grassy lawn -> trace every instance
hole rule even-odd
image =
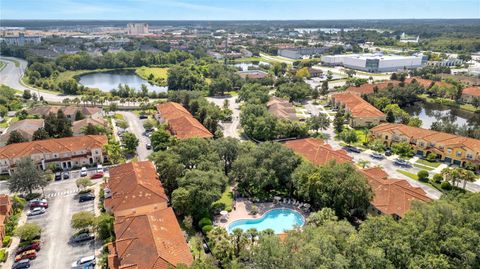
[[[420,159],[415,163],[425,166],[427,166],[435,168],[441,165],[441,163],[437,162],[430,162],[426,160]]]
[[[418,176],[415,174],[404,170],[398,169],[396,171],[410,178],[418,181]]]
[[[227,186],[227,187],[223,193],[221,198],[216,202],[220,202],[223,203],[226,205],[225,210],[229,211],[230,212],[232,210],[233,206],[233,194],[231,191],[230,186]]]
[[[413,166],[418,168],[421,169],[428,171],[430,171],[434,170],[434,168],[429,166],[425,166],[420,164],[415,164],[417,163],[413,164]]]
[[[0,71],[3,70],[3,69],[6,65],[5,62],[1,61],[0,62]]]
[[[358,142],[357,143],[363,144],[361,143],[367,142],[367,136],[363,130],[355,130],[355,134],[356,133],[358,138]]]
[[[124,116],[121,114],[116,113],[115,115],[114,113],[114,119],[117,120],[122,120],[123,121],[124,120]]]
[[[264,60],[264,59],[260,57],[245,57],[243,58],[238,58],[234,60],[235,63],[252,62],[259,61],[257,62],[262,61]]]
[[[153,83],[158,85],[165,86],[167,81],[168,73],[168,68],[152,67],[141,67],[136,69],[135,73],[139,76],[146,80],[148,80]],[[152,74],[154,78],[150,81],[149,78]]]

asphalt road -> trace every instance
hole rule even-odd
[[[223,133],[225,137],[231,137],[239,139],[243,139],[239,133],[240,125],[240,111],[239,104],[235,101],[237,101],[237,96],[233,96],[229,97],[207,97],[207,100],[222,108],[225,100],[229,100],[229,107],[232,111],[232,122],[221,122],[220,125],[222,128]]]
[[[15,89],[23,91],[28,89],[32,91],[31,92],[43,97],[47,101],[60,102],[66,98],[74,99],[76,96],[71,96],[65,95],[48,93],[44,92],[40,92],[35,89],[22,85],[20,81],[24,73],[27,66],[27,62],[22,59],[10,57],[1,57],[0,60],[6,63],[5,67],[0,73],[0,84],[3,84]],[[19,67],[15,66],[15,64],[12,60],[18,61]]]
[[[135,114],[131,112],[127,111],[119,111],[116,113],[122,114],[127,122],[128,122],[129,127],[128,128],[129,131],[136,135],[136,136],[139,140],[139,145],[137,148],[137,153],[139,160],[146,160],[148,157],[152,152],[152,150],[147,150],[146,147],[146,143],[150,143],[150,139],[147,137],[143,135],[143,134],[145,130],[143,126],[143,122],[146,120],[140,120],[138,116]]]

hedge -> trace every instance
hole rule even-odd
[[[2,246],[5,247],[9,247],[11,243],[12,239],[11,240],[11,236],[8,236],[8,235],[4,237],[2,242]]]
[[[6,249],[0,249],[0,262],[5,262],[8,256],[8,253]]]

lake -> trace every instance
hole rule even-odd
[[[104,72],[92,73],[80,76],[79,81],[80,84],[90,88],[97,88],[105,92],[110,92],[113,88],[118,88],[119,84],[127,85],[132,88],[135,88],[136,90],[140,90],[142,84],[145,84],[150,91],[159,92],[167,92],[168,87],[164,86],[164,87],[150,84],[148,81],[142,78],[137,75],[131,70],[126,70],[124,71]]]
[[[442,119],[442,117],[448,116],[452,122],[454,122],[459,126],[466,124],[470,126],[480,125],[480,115],[459,109],[439,104],[423,103],[419,102],[412,106],[406,107],[403,109],[407,112],[412,116],[418,116],[422,121],[422,128],[430,129],[432,123]]]

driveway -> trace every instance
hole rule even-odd
[[[147,160],[148,156],[152,153],[152,150],[146,150],[146,143],[150,143],[150,139],[143,135],[145,131],[143,124],[144,120],[140,120],[138,116],[132,112],[126,111],[117,111],[117,113],[123,115],[129,126],[128,129],[131,132],[139,139],[139,144],[137,148],[137,153],[139,160]]]
[[[243,139],[240,134],[240,112],[239,103],[237,103],[238,96],[233,96],[227,97],[222,96],[218,97],[207,97],[207,100],[222,108],[225,100],[229,100],[229,109],[232,110],[232,122],[221,122],[220,125],[222,127],[224,136],[227,137],[232,137],[238,139]]]

